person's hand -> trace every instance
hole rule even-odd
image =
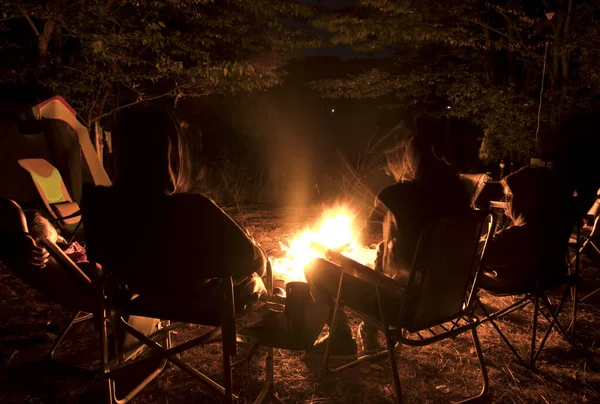
[[[47,262],[49,258],[49,254],[47,250],[37,245],[33,238],[28,234],[20,237],[18,244],[18,256],[22,259],[28,264],[32,266],[40,269],[45,267]]]

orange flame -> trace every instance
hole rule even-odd
[[[356,240],[359,231],[353,223],[356,215],[352,210],[344,206],[326,210],[318,223],[313,229],[309,227],[298,233],[286,244],[280,241],[280,247],[285,257],[272,259],[273,273],[287,282],[296,281],[306,281],[304,274],[304,267],[315,258],[323,257],[321,253],[311,247],[311,243],[317,243],[329,249],[334,249],[351,258],[365,265],[373,267],[376,251],[359,246]]]

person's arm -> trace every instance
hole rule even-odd
[[[27,233],[28,229],[26,219],[22,209],[17,203],[9,199],[0,199],[0,232],[8,234],[11,233]]]
[[[29,265],[38,268],[44,268],[49,256],[48,252],[43,248],[39,247],[34,240],[29,234],[25,216],[20,206],[14,201],[7,199],[0,199],[0,260],[5,261],[9,266],[12,263],[17,263]]]

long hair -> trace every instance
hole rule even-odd
[[[412,136],[399,142],[396,146],[385,153],[388,164],[388,171],[392,173],[397,182],[409,181],[417,178],[427,182],[432,181],[439,183],[451,179],[458,179],[458,173],[444,159],[437,156],[429,137],[422,135]]]
[[[117,116],[116,125],[119,141],[117,152],[117,183],[124,185],[131,189],[144,192],[162,192],[169,194],[186,192],[190,190],[192,184],[190,158],[186,142],[181,133],[173,115],[163,108],[148,105],[125,109]]]
[[[26,220],[29,233],[35,241],[39,243],[42,239],[47,239],[55,243],[56,243],[58,239],[58,235],[56,229],[52,225],[46,218],[41,215],[39,211],[31,209],[26,209],[24,213]]]

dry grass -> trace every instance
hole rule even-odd
[[[6,271],[0,271],[0,403],[85,403],[102,401],[98,381],[90,376],[55,367],[43,360],[59,329],[68,320],[69,314],[46,300]],[[486,403],[600,403],[600,357],[599,353],[600,332],[596,325],[600,317],[600,295],[580,307],[578,322],[578,347],[571,347],[554,332],[547,342],[547,347],[540,357],[538,371],[532,372],[519,365],[488,323],[478,328],[491,382]],[[353,402],[376,403],[393,401],[394,394],[387,361],[360,367],[335,375],[321,374],[319,359],[305,353],[275,350],[275,377],[278,394],[287,403]],[[421,348],[403,347],[398,356],[399,371],[406,403],[433,403],[454,401],[476,392],[481,382],[475,354],[469,336],[465,336]],[[233,212],[272,256],[279,252],[278,241],[302,228],[318,212],[285,210],[275,211],[259,206],[247,206],[243,213]],[[214,402],[219,398],[212,389],[196,382],[174,367],[169,367],[135,399],[134,403],[161,403]],[[234,370],[234,387],[241,396],[253,399],[259,392],[264,375],[265,352],[261,350],[249,364]],[[212,345],[184,353],[183,358],[220,380],[220,345]],[[528,309],[502,321],[501,325],[522,350],[528,349],[529,319],[532,310]],[[92,359],[94,354],[94,335],[89,327],[82,326],[70,340],[70,348],[81,349],[79,359]],[[588,265],[582,282],[585,290],[600,284],[598,269]],[[203,327],[191,325],[178,331],[174,337],[176,342],[198,334]],[[484,304],[496,307],[506,304],[508,298],[483,296]]]

